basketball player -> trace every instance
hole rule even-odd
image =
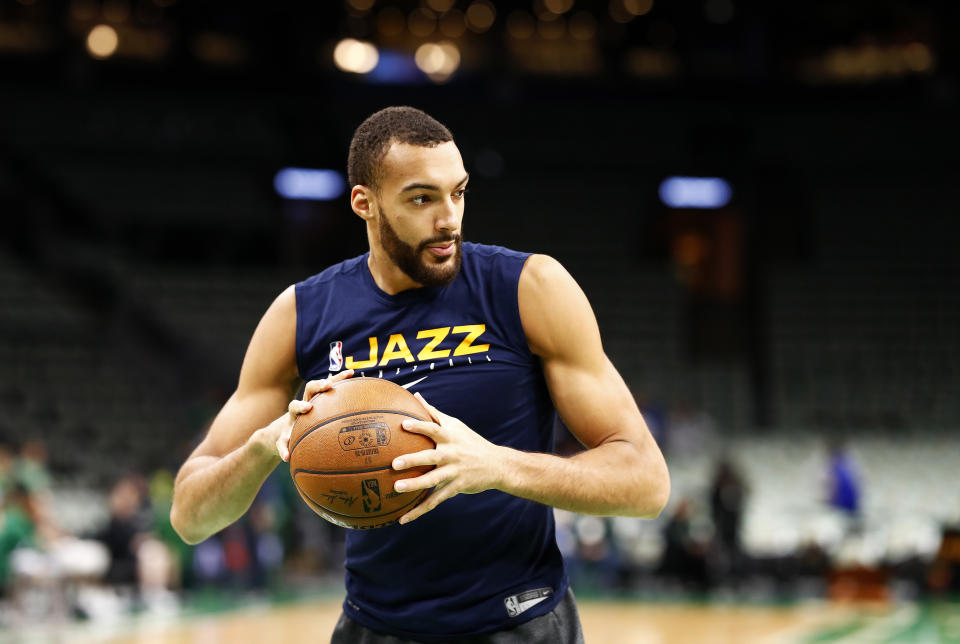
[[[372,114],[354,133],[348,160],[352,210],[365,221],[370,252],[332,267],[285,290],[269,307],[255,331],[242,366],[238,386],[200,444],[178,472],[171,520],[184,541],[197,543],[239,518],[247,510],[266,476],[289,457],[288,440],[296,417],[312,408],[308,399],[348,376],[388,378],[419,395],[434,422],[404,421],[404,429],[430,436],[438,447],[394,459],[394,469],[436,464],[431,472],[396,483],[396,491],[435,490],[395,525],[369,531],[348,530],[346,545],[346,597],[333,643],[464,642],[582,643],[584,637],[555,538],[552,506],[579,513],[656,517],[670,493],[666,464],[622,378],[604,353],[596,321],[584,293],[559,263],[549,257],[461,241],[468,176],[450,131],[428,115],[410,107],[394,107]],[[550,455],[555,411],[588,449],[568,459]],[[303,380],[307,382],[302,400],[291,400]]]

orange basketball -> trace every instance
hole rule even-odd
[[[397,480],[414,477],[431,470],[433,465],[400,471],[392,470],[392,460],[398,456],[435,447],[431,438],[402,429],[401,422],[408,418],[430,421],[421,403],[408,391],[387,380],[360,377],[344,380],[312,398],[313,407],[310,412],[300,415],[294,425],[290,441],[290,472],[297,489],[307,505],[323,518],[337,525],[357,529],[373,529],[393,524],[427,495],[429,490],[396,493],[393,485]]]

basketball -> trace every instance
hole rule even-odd
[[[397,480],[414,477],[431,470],[433,466],[413,468],[399,472],[392,469],[392,460],[398,456],[435,447],[431,438],[401,429],[401,422],[408,418],[431,421],[421,403],[405,389],[387,380],[368,378],[353,378],[334,383],[333,388],[312,397],[312,411],[299,416],[294,425],[290,440],[290,472],[298,492],[312,510],[331,523],[351,529],[374,529],[393,524],[404,514],[417,505],[430,491],[426,489],[397,494],[393,485]]]

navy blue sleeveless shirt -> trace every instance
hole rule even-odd
[[[297,326],[296,351],[299,373],[304,380],[318,379],[348,368],[356,369],[355,377],[386,378],[420,394],[439,410],[458,418],[489,441],[523,451],[549,452],[555,413],[538,360],[529,349],[519,315],[518,281],[528,255],[494,246],[464,243],[462,268],[454,283],[444,287],[412,289],[390,296],[374,283],[365,255],[340,263],[296,285]],[[366,627],[405,638],[434,642],[508,628],[553,610],[569,584],[556,542],[552,508],[495,490],[472,495],[459,494],[412,523],[371,530],[347,530],[345,614]]]

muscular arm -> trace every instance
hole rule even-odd
[[[291,414],[283,414],[299,383],[295,357],[296,314],[294,288],[289,286],[269,307],[253,335],[242,366],[237,388],[216,417],[206,436],[182,466],[176,477],[171,519],[174,528],[186,543],[198,543],[239,518],[249,507],[265,479],[281,461],[276,443],[286,423],[292,423]]]
[[[521,276],[519,291],[520,314],[531,350],[542,359],[545,377],[555,405],[568,428],[588,449],[570,458],[510,451],[506,455],[501,489],[509,493],[575,512],[650,517],[658,515],[669,497],[669,475],[662,455],[651,435],[631,394],[617,370],[604,353],[595,317],[582,290],[558,262],[546,256],[536,255],[529,259]]]
[[[658,515],[668,500],[670,483],[666,464],[621,376],[603,352],[598,326],[587,299],[572,277],[554,259],[536,254],[529,259],[521,275],[519,286],[520,317],[531,349],[541,359],[549,390],[562,419],[588,450],[569,458],[515,450],[488,442],[459,421],[426,404],[436,423],[404,421],[405,428],[431,436],[438,448],[396,459],[393,466],[398,469],[433,463],[438,468],[419,477],[397,482],[397,491],[437,487],[428,498],[401,519],[402,524],[415,519],[456,494],[495,489],[563,509],[589,514],[652,517]]]

